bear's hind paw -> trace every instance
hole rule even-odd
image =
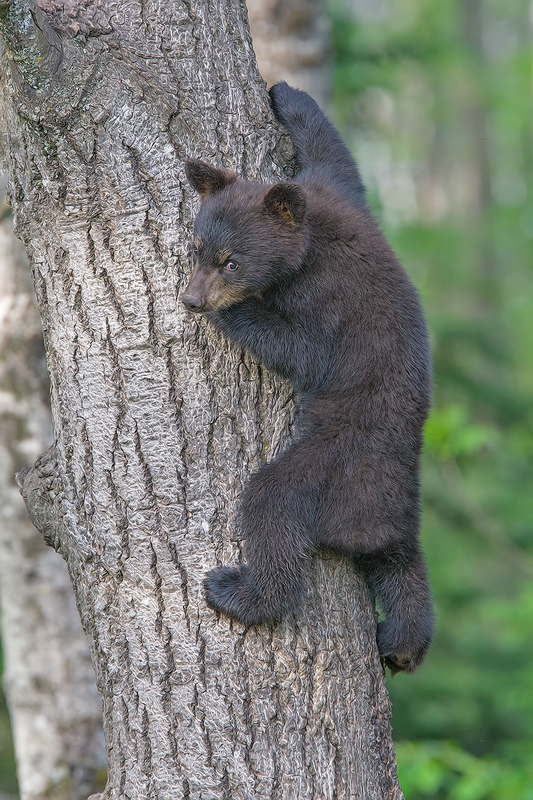
[[[424,659],[426,653],[431,642],[431,632],[420,633],[409,641],[405,638],[400,638],[397,630],[392,629],[396,633],[396,637],[390,637],[391,629],[385,620],[384,622],[378,623],[377,634],[377,641],[380,656],[385,666],[389,668],[392,675],[402,671],[409,673],[414,672]]]
[[[206,601],[209,607],[247,626],[258,624],[267,621],[274,621],[273,617],[264,611],[250,582],[249,570],[244,564],[236,567],[229,567],[221,566],[207,573],[204,582]]]

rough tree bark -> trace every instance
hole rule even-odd
[[[207,568],[239,558],[240,544],[232,526],[236,500],[246,475],[279,447],[290,432],[290,390],[180,309],[176,294],[188,270],[188,243],[195,202],[184,181],[182,158],[198,156],[235,168],[247,178],[278,176],[291,153],[274,125],[249,39],[244,6],[220,0],[171,0],[164,4],[126,0],[41,0],[1,2],[0,19],[5,49],[2,113],[9,140],[11,192],[16,228],[27,246],[43,324],[51,383],[54,442],[24,477],[23,494],[36,526],[67,561],[102,696],[109,763],[108,786],[101,797],[116,800],[182,798],[400,798],[390,734],[388,700],[375,643],[375,620],[366,588],[351,564],[331,554],[312,560],[308,597],[300,614],[278,626],[245,630],[205,608],[201,579]]]
[[[105,770],[105,752],[101,726],[101,704],[94,682],[94,675],[66,567],[59,555],[46,546],[30,520],[15,481],[15,472],[34,460],[50,442],[51,431],[47,376],[40,324],[34,301],[32,284],[22,244],[12,236],[10,216],[1,186],[0,207],[3,212],[0,219],[0,600],[5,667],[4,682],[12,722],[21,798],[25,800],[40,800],[53,796],[54,800],[83,800],[101,784]]]

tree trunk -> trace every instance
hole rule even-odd
[[[4,681],[13,729],[21,796],[22,800],[42,800],[52,794],[55,800],[82,800],[102,782],[97,773],[105,772],[105,753],[101,725],[101,703],[94,684],[94,675],[65,564],[59,556],[46,546],[30,520],[15,481],[15,472],[37,456],[50,442],[51,430],[46,369],[40,324],[35,307],[30,275],[22,246],[12,235],[10,215],[5,204],[0,226],[0,595],[2,614],[2,636],[6,667]]]
[[[42,318],[51,380],[54,443],[24,478],[24,496],[35,524],[67,561],[102,696],[109,763],[108,785],[102,797],[116,800],[180,798],[400,798],[389,727],[390,710],[375,642],[375,619],[366,587],[349,562],[335,555],[321,556],[312,562],[308,597],[299,616],[280,625],[246,630],[208,610],[203,599],[202,578],[208,568],[237,559],[241,548],[233,529],[234,507],[246,476],[283,443],[291,428],[290,390],[181,309],[176,297],[188,271],[189,228],[197,205],[184,180],[182,158],[197,156],[237,169],[243,177],[268,179],[279,174],[290,150],[275,128],[252,51],[242,5],[203,0],[152,5],[131,0],[90,2],[42,0],[42,10],[28,0],[15,0],[0,10],[6,52],[3,115],[9,138],[11,191],[16,226],[28,249]]]
[[[8,666],[3,676],[14,736],[21,800],[38,800],[52,793],[55,800],[83,800],[101,781],[106,765],[101,726],[101,709],[88,652],[65,563],[53,550],[47,547],[30,520],[14,480],[15,471],[49,444],[50,433],[48,377],[44,368],[41,325],[34,304],[34,292],[22,245],[12,234],[12,219],[5,201],[5,185],[0,178],[0,299],[6,310],[0,321],[0,352],[4,367],[0,379],[9,399],[0,418],[1,465],[0,472],[1,525],[0,530],[0,601],[3,647]],[[252,37],[260,71],[269,83],[284,79],[309,91],[322,105],[326,101],[329,84],[328,62],[329,31],[323,5],[317,0],[296,0],[285,5],[248,1]],[[28,442],[32,443],[32,453],[27,452]]]
[[[489,108],[487,102],[487,92],[484,83],[485,57],[483,42],[483,28],[484,6],[483,0],[462,0],[463,34],[469,60],[468,78],[469,88],[463,110],[464,119],[470,140],[469,164],[472,171],[474,195],[470,207],[470,212],[477,226],[472,229],[471,237],[476,235],[478,247],[477,269],[483,280],[483,292],[487,315],[490,319],[490,325],[498,340],[504,334],[500,325],[497,310],[500,306],[499,294],[501,283],[497,253],[494,240],[494,229],[489,215],[494,202],[491,187],[491,163],[489,125]]]

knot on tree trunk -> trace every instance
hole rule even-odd
[[[15,477],[32,522],[42,535],[46,544],[57,550],[60,550],[61,530],[64,526],[56,500],[59,493],[56,452],[54,447],[52,446],[37,458],[33,467],[20,470]]]

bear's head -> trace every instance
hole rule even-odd
[[[305,195],[301,187],[292,183],[264,184],[239,180],[234,172],[218,168],[199,160],[190,160],[185,163],[186,175],[191,185],[200,196],[202,203],[194,224],[193,259],[193,272],[181,300],[190,311],[209,313],[241,303],[291,279],[302,267],[306,239],[304,222],[306,209]]]

